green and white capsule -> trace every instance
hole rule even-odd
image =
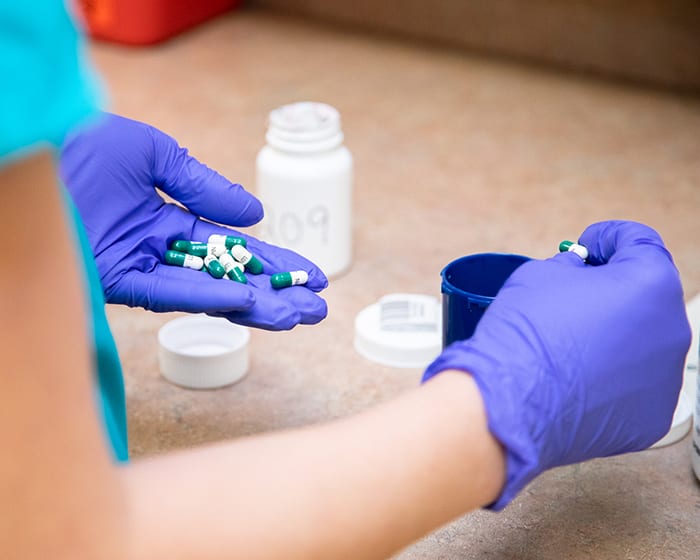
[[[308,281],[308,272],[301,270],[277,273],[270,276],[270,283],[275,290],[297,285],[305,285]]]
[[[190,241],[181,239],[180,240],[176,240],[171,243],[170,249],[173,250],[180,252],[186,252],[190,245]]]
[[[227,250],[224,244],[217,244],[207,243],[206,248],[207,246],[207,254],[218,258],[225,254],[226,254]]]
[[[208,247],[206,243],[191,241],[189,246],[185,252],[189,254],[201,257],[207,256],[208,252]]]
[[[200,257],[205,257],[207,254],[207,243],[185,240],[177,240],[172,242],[170,249],[181,252]]]
[[[224,268],[217,258],[212,255],[208,255],[203,259],[204,265],[211,276],[218,279],[222,278],[226,273]]]
[[[559,248],[559,252],[573,252],[579,256],[584,261],[588,259],[589,254],[587,248],[584,246],[571,241],[565,240],[560,243]]]
[[[196,270],[200,270],[204,267],[204,262],[202,258],[197,256],[191,255],[182,252],[171,250],[166,251],[164,258],[167,264]]]
[[[253,274],[261,274],[263,271],[263,264],[253,254],[241,245],[234,245],[230,250],[233,257],[240,263],[244,265],[246,270]]]
[[[226,274],[230,279],[240,283],[247,284],[247,279],[244,272],[244,266],[233,258],[228,252],[218,258],[221,265],[222,265]]]
[[[211,234],[208,239],[208,243],[215,245],[224,245],[227,249],[231,249],[235,245],[241,245],[246,248],[247,244],[245,238],[234,236],[229,236],[218,234]]]

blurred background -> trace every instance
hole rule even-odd
[[[336,0],[210,0],[195,2],[185,0],[78,0],[91,32],[95,37],[131,44],[147,44],[159,42],[224,12],[238,8],[269,8],[332,23],[346,25],[375,32],[423,39],[440,44],[549,64],[564,68],[586,71],[668,87],[697,91],[700,87],[700,8],[694,0],[642,0],[635,2],[624,0],[537,0],[525,3],[517,0],[438,0],[431,2],[416,0],[356,0],[352,2]]]
[[[77,4],[92,38],[91,52],[105,83],[109,110],[159,127],[220,173],[256,192],[255,158],[265,141],[268,112],[284,104],[308,100],[328,103],[340,111],[346,145],[354,155],[353,256],[351,268],[325,291],[330,316],[320,324],[283,333],[252,332],[250,373],[241,383],[216,391],[187,391],[167,383],[158,372],[156,331],[172,316],[113,306],[108,310],[125,368],[131,454],[141,456],[228,438],[323,421],[362,410],[418,384],[421,369],[401,370],[368,362],[353,349],[354,318],[361,309],[392,291],[440,296],[440,270],[453,259],[471,253],[497,251],[547,258],[563,239],[576,239],[588,224],[606,219],[632,219],[659,230],[675,258],[689,300],[700,291],[700,3],[690,0],[570,0],[433,0],[245,0],[83,0]],[[500,516],[479,512],[449,525],[398,555],[402,560],[468,558],[568,559],[698,558],[700,490],[690,469],[690,435],[670,447],[558,469],[539,478]]]

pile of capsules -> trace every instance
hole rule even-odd
[[[214,234],[209,237],[207,242],[180,240],[173,241],[170,248],[164,255],[164,259],[167,264],[197,270],[205,270],[214,278],[221,279],[226,276],[231,280],[244,284],[248,282],[245,272],[256,275],[263,273],[263,264],[247,248],[246,238]],[[308,280],[308,272],[301,270],[296,271],[280,272],[270,275],[271,286],[275,289],[280,289],[296,285],[306,284]]]

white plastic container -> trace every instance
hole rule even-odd
[[[700,371],[697,376],[697,382],[696,399],[694,417],[693,437],[693,441],[691,453],[693,469],[697,478],[700,482]]]
[[[242,379],[249,370],[249,355],[248,348],[250,336],[249,328],[231,323],[225,319],[198,315],[191,315],[169,321],[158,331],[159,351],[159,364],[162,375],[169,381],[182,387],[194,389],[212,389],[232,384]]]
[[[694,423],[692,428],[691,461],[695,475],[700,481],[700,294],[696,294],[686,305],[686,310],[692,333],[691,342],[686,361],[684,375],[684,381],[681,396],[686,393],[693,409]]]
[[[301,102],[280,107],[270,113],[266,138],[267,144],[257,155],[257,192],[265,208],[265,217],[262,223],[261,239],[295,251],[314,262],[330,277],[336,276],[347,270],[352,261],[352,199],[353,163],[351,153],[343,144],[343,135],[338,111],[329,105],[311,102]]]

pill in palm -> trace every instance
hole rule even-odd
[[[244,273],[244,266],[238,262],[228,253],[224,253],[219,259],[220,264],[223,266],[226,274],[230,279],[240,283],[247,283],[247,279]]]
[[[204,262],[202,258],[197,256],[191,255],[177,251],[169,250],[165,254],[165,262],[168,264],[196,270],[200,270],[204,267]]]
[[[234,236],[230,236],[218,234],[211,234],[208,239],[208,243],[215,245],[224,245],[228,249],[232,248],[235,245],[241,245],[246,248],[247,244],[245,238]]]
[[[230,251],[235,260],[244,265],[246,270],[253,274],[259,274],[263,272],[263,265],[251,252],[241,245],[235,245],[231,247]]]
[[[308,272],[301,270],[277,273],[270,276],[270,283],[275,290],[297,285],[305,285],[308,281]]]

